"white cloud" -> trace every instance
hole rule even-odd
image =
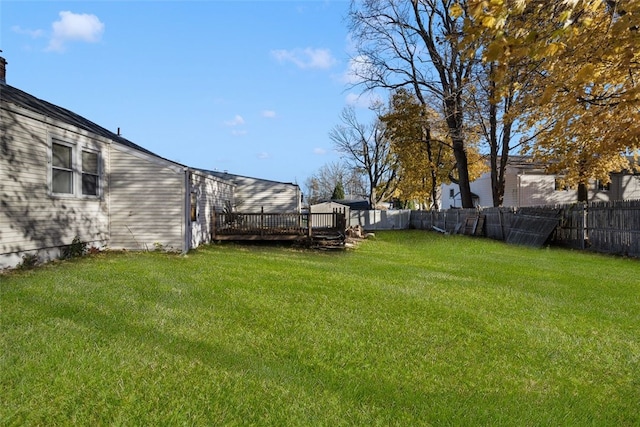
[[[257,155],[258,160],[259,159],[261,159],[261,160],[270,158],[270,157],[269,153],[265,152],[262,152]]]
[[[345,101],[347,105],[362,108],[370,108],[375,105],[381,102],[384,102],[382,98],[378,94],[371,92],[366,92],[361,94],[351,93],[347,94]]]
[[[262,111],[262,116],[265,118],[275,118],[276,116],[276,112],[272,110],[266,110]]]
[[[348,67],[344,74],[342,79],[344,83],[354,85],[361,83],[363,80],[362,76],[366,76],[372,74],[371,65],[370,61],[368,57],[364,55],[359,55],[351,59],[350,59]]]
[[[45,32],[41,29],[33,30],[21,28],[21,27],[16,25],[11,27],[11,30],[16,33],[19,34],[23,35],[27,35],[32,38],[39,38],[43,36],[44,36]]]
[[[60,20],[56,21],[52,24],[53,32],[47,50],[61,52],[65,50],[65,43],[72,41],[78,41],[94,43],[99,41],[104,31],[105,25],[100,21],[98,17],[92,14],[76,14],[69,11],[59,11]]]
[[[235,129],[231,131],[231,134],[234,136],[243,136],[247,134],[247,131],[245,130],[239,130]]]
[[[271,52],[272,56],[282,63],[286,62],[290,62],[302,69],[326,69],[330,68],[338,62],[332,55],[329,49],[322,49],[306,48],[304,49],[282,50],[274,50]]]
[[[238,115],[235,115],[235,116],[232,120],[228,121],[225,122],[225,125],[230,126],[237,126],[245,124],[245,121],[242,116]]]
[[[325,149],[321,148],[314,148],[313,153],[316,155],[324,155],[328,152]]]

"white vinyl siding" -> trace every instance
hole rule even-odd
[[[204,173],[195,171],[191,173],[191,191],[192,199],[191,212],[195,214],[195,218],[191,224],[191,247],[195,248],[202,244],[211,242],[212,218],[214,209],[219,212],[222,212],[225,202],[229,201],[233,203],[234,191],[234,185],[231,183]]]
[[[52,165],[51,150],[51,135],[58,135],[78,144],[100,147],[101,142],[91,139],[83,132],[71,126],[51,120],[46,125],[41,116],[2,102],[0,113],[0,268],[6,265],[3,260],[12,253],[14,258],[23,252],[69,245],[76,236],[92,245],[100,246],[106,244],[108,237],[108,207],[105,200],[98,198],[64,198],[52,197],[51,182]]]
[[[164,249],[181,251],[185,250],[185,173],[183,169],[170,162],[159,159],[113,143],[110,151],[111,167],[109,176],[111,217],[110,222],[111,237],[110,246],[115,249],[152,250],[160,245]]]
[[[237,185],[235,194],[237,206],[237,210],[243,212],[260,212],[263,207],[265,213],[299,213],[301,208],[300,190],[297,185],[234,175],[233,180]]]
[[[611,193],[611,200],[640,200],[640,174],[631,175],[613,174],[610,193]]]

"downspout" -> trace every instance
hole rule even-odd
[[[521,174],[520,172],[517,176],[517,199],[516,197],[517,202],[517,206],[518,208],[521,207]]]
[[[190,171],[188,167],[186,167],[182,170],[184,170],[184,211],[184,219],[183,223],[184,229],[184,240],[182,253],[185,254],[190,250],[191,246],[191,230],[190,205],[191,200]]]
[[[112,235],[111,231],[112,225],[111,202],[111,172],[112,168],[111,161],[112,141],[110,138],[107,142],[107,152],[106,161],[104,174],[104,178],[103,197],[105,197],[107,208],[107,234],[108,232],[107,241],[107,247],[111,247],[111,239]]]

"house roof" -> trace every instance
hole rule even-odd
[[[136,144],[125,138],[67,109],[58,106],[38,98],[28,93],[7,84],[0,80],[0,101],[11,103],[25,109],[77,127],[84,130],[111,140],[115,142],[133,149],[169,162],[182,167],[187,167],[187,166],[161,156],[141,146]],[[226,181],[233,181],[235,177],[241,177],[243,176],[202,169],[190,168]],[[264,181],[298,186],[297,184],[276,182],[257,178],[251,178]]]
[[[277,184],[282,184],[294,186],[299,188],[299,185],[294,183],[277,181],[260,178],[246,176],[234,174],[229,173],[225,171],[222,172],[218,171],[206,170],[202,169],[202,172],[204,172],[225,180],[235,181],[238,178],[245,178],[250,179]]]
[[[21,90],[0,81],[0,100],[13,104],[28,110],[63,122],[114,141],[126,146],[145,153],[168,161],[177,164],[177,163],[162,157],[122,137],[71,111],[40,99]]]
[[[356,210],[369,210],[370,208],[368,200],[360,199],[334,199],[330,201],[347,206],[351,209]]]

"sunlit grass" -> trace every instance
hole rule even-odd
[[[284,247],[214,245],[184,256],[150,253],[107,254],[0,277],[0,399],[0,425],[247,425],[639,425],[640,396],[640,261],[551,249],[532,250],[491,241],[413,231],[383,233],[346,253],[307,252]]]

